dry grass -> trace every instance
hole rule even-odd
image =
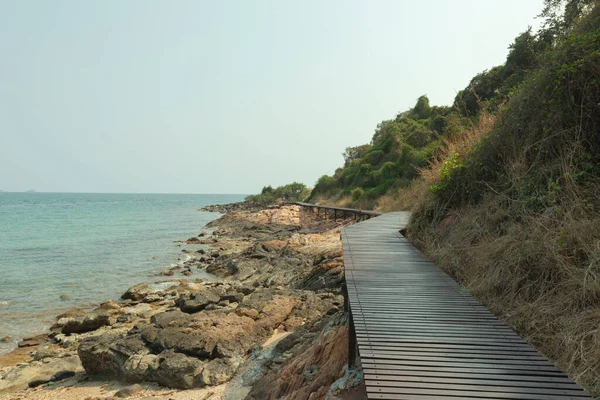
[[[500,193],[488,192],[482,203],[449,211],[441,208],[430,196],[418,204],[417,216],[409,229],[411,240],[433,260],[456,279],[498,316],[508,322],[518,333],[593,394],[600,395],[600,182],[589,180],[580,184],[570,178],[572,151],[566,149],[561,160],[564,177],[556,194],[556,205],[541,212],[533,212],[522,202]],[[517,186],[530,168],[521,164],[521,157],[515,157],[507,172]]]

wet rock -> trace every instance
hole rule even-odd
[[[10,336],[5,336],[1,338],[0,337],[0,342],[7,343],[11,341],[12,337]]]
[[[43,377],[39,377],[27,383],[30,388],[33,388],[50,382],[51,381],[51,377],[49,376],[45,376]]]
[[[25,340],[24,338],[24,340],[18,343],[18,347],[22,348],[23,347],[29,347],[36,346],[40,344],[40,341],[31,339],[32,340]]]
[[[63,295],[60,295],[60,299],[64,301],[64,300],[68,300],[71,298],[67,295],[65,294],[61,294]]]
[[[61,370],[53,375],[50,379],[52,381],[60,381],[75,376],[75,371],[69,370]]]
[[[61,331],[63,334],[82,333],[92,331],[104,326],[110,325],[109,316],[104,313],[87,313],[89,314],[80,315],[68,320],[63,326]]]
[[[120,390],[116,392],[113,396],[119,398],[124,398],[131,397],[135,396],[140,393],[143,389],[139,384],[136,384],[129,386]]]
[[[154,293],[154,291],[148,284],[144,283],[140,283],[129,288],[126,292],[122,294],[121,299],[128,299],[136,301],[140,301],[145,297],[149,295]]]
[[[200,244],[200,239],[199,239],[196,237],[192,237],[188,239],[183,243],[190,244]]]
[[[170,270],[161,270],[158,274],[158,275],[163,276],[173,276],[174,274],[174,272]]]

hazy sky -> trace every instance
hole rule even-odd
[[[448,104],[476,73],[503,62],[513,38],[530,25],[537,26],[543,0],[303,1],[120,1],[0,0],[0,189],[85,192],[254,193],[267,184],[278,185],[300,180],[310,186],[323,174],[331,174],[343,161],[341,154],[346,147],[369,142],[377,123],[413,106],[419,95],[428,94],[432,104]]]

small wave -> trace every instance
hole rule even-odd
[[[0,301],[0,308],[7,307],[9,306],[9,302],[7,301]]]

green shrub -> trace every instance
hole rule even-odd
[[[364,190],[362,188],[358,187],[351,191],[351,194],[353,201],[357,201],[361,199],[362,198],[364,194]]]

